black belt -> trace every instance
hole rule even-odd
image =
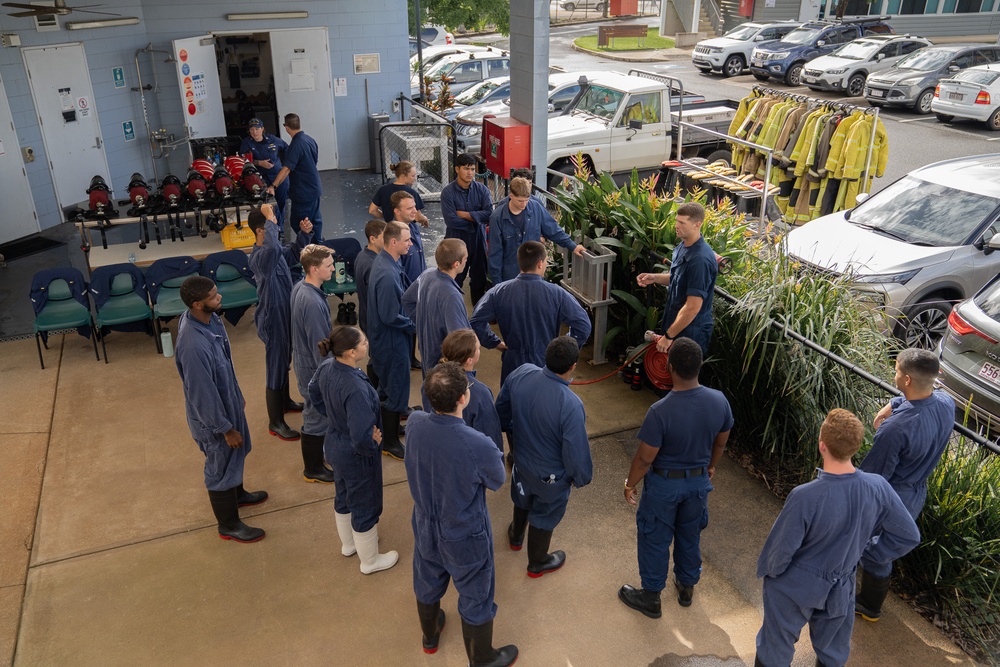
[[[702,467],[697,468],[677,470],[653,469],[653,472],[661,477],[675,479],[681,479],[699,476],[705,473],[706,469]]]

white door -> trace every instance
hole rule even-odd
[[[336,129],[334,123],[333,91],[328,33],[325,27],[301,29],[270,31],[270,36],[277,105],[280,120],[286,113],[295,113],[300,117],[302,130],[316,141],[319,147],[318,168],[322,170],[338,168]],[[350,80],[355,85],[363,85],[363,81],[357,78]]]
[[[215,38],[211,36],[203,36],[176,40],[173,43],[178,79],[181,95],[184,121],[190,137],[195,138],[226,137],[226,130],[215,48]]]
[[[0,79],[0,199],[3,203],[3,216],[0,216],[0,244],[40,231],[27,177],[23,165],[22,153],[15,130],[2,79]]]
[[[641,170],[659,166],[662,161],[668,159],[668,140],[666,119],[669,114],[669,106],[664,112],[666,95],[665,91],[643,93],[635,93],[625,98],[618,111],[611,133],[611,170],[616,172],[621,171],[629,171],[634,167]],[[634,130],[628,125],[630,120],[641,121],[642,127]]]
[[[29,78],[32,96],[41,127],[41,131],[53,183],[59,205],[63,208],[74,206],[87,199],[86,191],[93,175],[101,175],[113,190],[103,144],[102,135],[85,52],[82,42],[55,46],[23,48],[22,52]]]
[[[800,0],[800,8],[798,18],[799,21],[805,22],[819,19],[821,4],[821,0]],[[827,14],[831,13],[836,4],[836,0],[827,0]]]

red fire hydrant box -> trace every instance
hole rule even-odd
[[[482,139],[481,153],[485,159],[487,168],[492,172],[507,179],[511,169],[530,168],[530,125],[509,117],[497,118],[485,118]]]

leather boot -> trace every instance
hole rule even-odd
[[[492,646],[493,632],[493,620],[481,625],[472,625],[462,619],[463,638],[470,663],[470,667],[507,667],[516,661],[519,651],[515,645],[509,645],[496,649]]]
[[[283,389],[276,390],[266,389],[266,404],[269,421],[268,432],[282,440],[287,441],[292,441],[299,440],[300,436],[299,432],[293,429],[286,424],[284,420],[284,413],[285,393]]]
[[[428,654],[437,653],[440,636],[445,624],[446,617],[444,611],[440,609],[440,603],[439,601],[431,605],[424,604],[417,600],[417,607],[422,633],[422,643],[423,651]]]
[[[343,514],[335,512],[336,525],[339,537],[342,543],[342,555],[346,557],[352,556],[357,553],[351,521],[353,516],[349,513]]]
[[[390,551],[383,554],[379,554],[378,533],[378,526],[377,524],[363,534],[353,530],[354,542],[361,562],[360,569],[363,574],[370,574],[391,568],[398,562],[398,552]]]
[[[683,607],[687,607],[691,606],[693,597],[693,586],[689,586],[681,584],[675,580],[675,587],[677,591],[677,596],[678,604]]]
[[[304,403],[294,401],[290,395],[290,388],[288,384],[286,384],[283,391],[285,399],[283,409],[285,413],[293,412],[302,412],[304,408]]]
[[[306,482],[330,484],[334,482],[334,472],[325,466],[323,452],[324,436],[301,433],[301,449],[304,466],[303,476]]]
[[[242,543],[250,543],[258,541],[265,537],[265,530],[248,526],[240,520],[238,509],[238,486],[220,491],[208,491],[212,508],[218,522],[218,532],[221,539],[232,540]]]
[[[660,591],[647,591],[643,589],[637,589],[627,584],[622,586],[618,592],[619,599],[627,606],[645,615],[650,618],[661,618],[661,608]]]
[[[357,305],[352,302],[347,303],[346,315],[347,319],[347,324],[351,326],[358,326],[358,316],[356,311]]]
[[[267,500],[269,496],[267,492],[262,490],[263,491],[250,492],[246,491],[242,483],[237,488],[238,507],[252,506],[260,504]]]
[[[404,460],[405,450],[403,444],[399,441],[400,414],[386,409],[384,406],[381,410],[382,422],[382,454],[398,460]]]
[[[554,572],[562,567],[565,561],[565,553],[561,551],[548,552],[553,531],[547,531],[529,525],[527,540],[527,546],[529,561],[527,568],[528,577],[538,578],[550,572]]]
[[[861,588],[856,597],[855,606],[855,613],[859,615],[865,620],[872,622],[877,622],[881,615],[881,609],[890,587],[890,577],[878,578],[870,574],[866,571],[862,571]]]
[[[507,529],[509,548],[513,551],[520,551],[522,548],[524,536],[528,521],[528,511],[519,508],[515,506],[513,512],[513,519]]]

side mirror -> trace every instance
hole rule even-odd
[[[634,119],[629,121],[629,129],[636,130],[640,130],[643,128],[643,124],[642,120]]]
[[[984,250],[988,253],[995,250],[1000,250],[1000,234],[991,234],[988,230],[979,243],[975,245],[981,245],[980,250]]]
[[[547,106],[547,111],[548,113],[552,113],[556,111],[557,110],[555,105],[551,103],[550,102]]]
[[[755,42],[759,42],[764,41],[764,36],[759,34],[754,36],[753,41]]]
[[[826,40],[818,40],[816,44],[817,47],[822,47],[826,45],[827,44]]]
[[[871,194],[862,192],[856,195],[856,206],[861,204],[865,201],[870,198]]]
[[[953,73],[960,71],[960,67],[954,64],[952,64],[948,66],[948,72]]]
[[[880,62],[885,59],[886,55],[883,53],[878,53],[875,58],[877,62]]]

